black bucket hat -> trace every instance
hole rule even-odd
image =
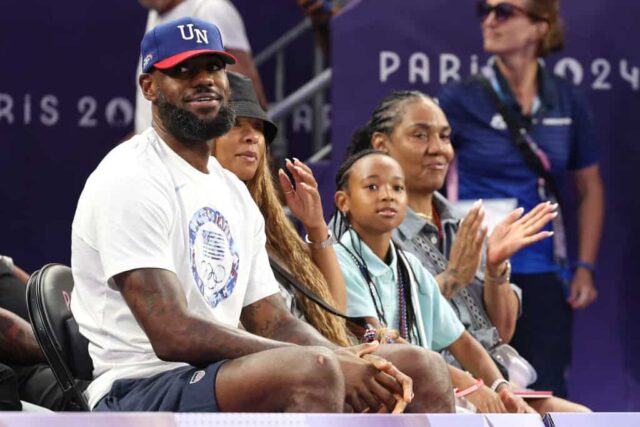
[[[267,143],[270,144],[276,136],[278,129],[276,125],[269,118],[259,103],[253,87],[252,81],[247,77],[241,74],[230,71],[227,74],[230,85],[231,93],[231,104],[235,111],[237,117],[248,117],[262,120],[264,124],[264,135]]]

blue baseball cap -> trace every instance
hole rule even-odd
[[[142,71],[147,74],[152,68],[163,69],[168,69],[191,57],[206,54],[218,55],[226,64],[236,64],[236,58],[224,50],[222,40],[219,29],[211,23],[193,17],[185,17],[159,25],[146,33],[143,38],[141,44]]]

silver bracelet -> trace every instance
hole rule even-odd
[[[328,233],[328,235],[326,239],[320,242],[314,242],[310,240],[308,234],[305,234],[305,242],[315,249],[323,249],[328,247],[332,245],[333,243],[333,234],[331,230],[329,228]]]
[[[502,378],[498,378],[491,384],[490,389],[495,392],[497,392],[497,389],[500,385],[505,384],[510,387],[510,384],[506,379]]]

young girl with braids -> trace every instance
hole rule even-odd
[[[400,342],[407,342],[437,351],[448,349],[478,381],[451,366],[450,372],[454,386],[478,394],[486,412],[533,412],[531,408],[513,393],[487,352],[466,330],[440,292],[436,281],[415,256],[400,249],[391,239],[394,229],[402,223],[407,209],[407,198],[404,173],[398,162],[385,153],[375,150],[365,150],[348,158],[339,170],[336,180],[338,190],[335,195],[335,203],[342,223],[346,225],[346,230],[339,238],[336,251],[347,287],[347,312],[350,316],[364,319],[372,328],[387,327],[398,330]],[[491,386],[491,391],[483,383]]]

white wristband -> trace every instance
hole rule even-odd
[[[498,378],[491,384],[490,389],[495,392],[496,392],[498,387],[503,384],[505,384],[508,386],[510,386],[510,384],[506,379],[502,378]]]

